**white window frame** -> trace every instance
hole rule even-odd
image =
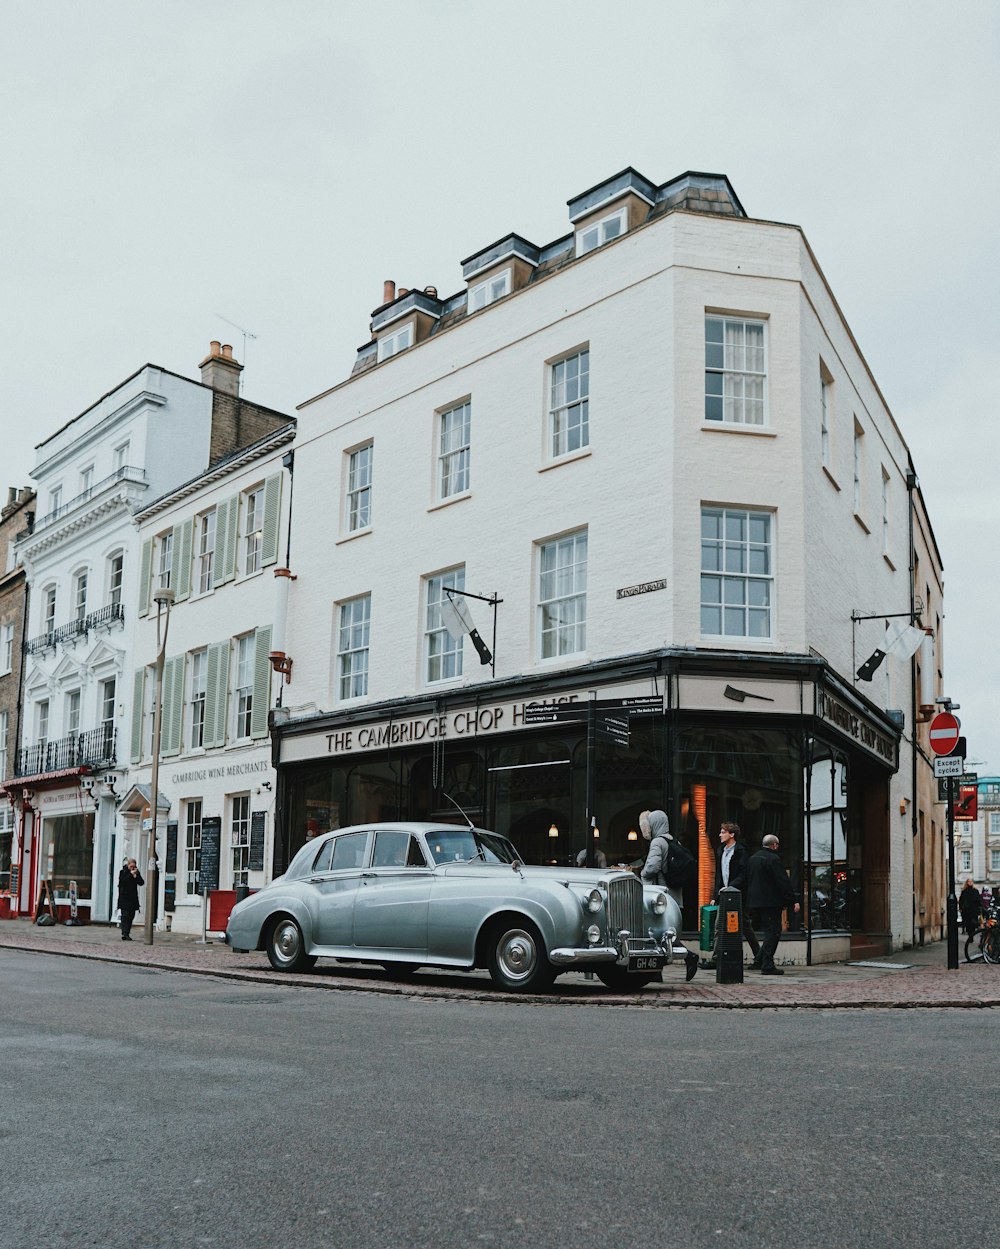
[[[471,313],[486,307],[509,294],[511,289],[511,268],[508,267],[500,272],[477,283],[469,289],[467,299],[467,310]]]
[[[232,874],[232,885],[234,889],[248,884],[251,818],[250,805],[250,793],[246,793],[230,795],[229,805],[230,811],[230,839]]]
[[[193,897],[199,894],[198,886],[200,871],[201,838],[203,817],[203,801],[200,797],[185,800],[184,846],[185,866],[185,895]]]
[[[970,850],[961,850],[961,867],[960,869],[963,874],[971,871],[972,865],[972,855]]]
[[[990,847],[990,871],[995,872],[1000,871],[1000,848]]]
[[[833,377],[821,359],[819,363],[821,417],[820,424],[821,446],[821,462],[823,466],[829,468],[831,463],[831,419],[833,411]]]
[[[583,451],[589,446],[589,346],[584,346],[549,363],[549,455],[554,460]]]
[[[94,481],[94,465],[91,464],[80,470],[80,487],[79,491],[80,495],[89,497],[93,487]]]
[[[173,530],[169,529],[157,536],[157,588],[162,589],[171,588],[173,557]]]
[[[715,427],[726,426],[760,429],[768,427],[768,322],[760,318],[735,316],[705,312],[705,423]],[[748,330],[759,331],[760,344],[747,344]],[[730,331],[737,331],[740,342],[729,342]]]
[[[113,469],[116,474],[129,465],[128,462],[130,450],[130,439],[114,448],[113,453]]]
[[[262,567],[263,546],[264,486],[262,482],[244,492],[244,575],[250,575],[259,571]]]
[[[989,836],[1000,835],[1000,812],[994,811],[989,813]]]
[[[6,710],[0,712],[0,767],[6,776],[6,756],[9,745],[9,712]]]
[[[627,206],[623,206],[615,211],[586,226],[579,228],[576,234],[576,256],[583,256],[627,232]]]
[[[337,620],[336,674],[338,701],[348,701],[367,696],[369,681],[369,661],[371,614],[371,594],[365,594],[342,602],[338,605]]]
[[[213,508],[199,515],[196,524],[197,528],[199,589],[200,594],[209,593],[214,587],[214,561],[217,537],[217,510]]]
[[[775,539],[775,514],[767,510],[716,505],[701,505],[700,634],[702,638],[737,639],[761,642],[770,642],[774,636],[775,586],[774,563]],[[718,613],[719,630],[706,627],[706,612]],[[741,629],[732,628],[737,612],[743,617]],[[762,521],[765,527],[765,537],[753,537]],[[731,523],[743,526],[742,536],[733,532]],[[751,628],[752,622],[764,622],[765,628]],[[709,534],[707,522],[718,532]]]
[[[5,675],[13,671],[14,636],[15,628],[13,621],[0,625],[0,675]]]
[[[43,631],[50,639],[54,633],[57,607],[57,592],[55,586],[50,586],[45,590],[43,604],[44,608],[43,625]]]
[[[35,708],[35,740],[37,745],[42,748],[43,753],[49,739],[50,705],[48,698],[37,701]]]
[[[586,527],[571,533],[537,543],[537,653],[541,661],[586,653],[588,531]]]
[[[86,618],[87,612],[87,597],[89,577],[87,569],[82,569],[75,574],[73,583],[74,593],[74,619],[81,624]]]
[[[466,399],[438,414],[438,482],[440,499],[446,499],[470,490],[471,446],[471,399]]]
[[[117,705],[117,677],[110,677],[101,681],[99,687],[99,723],[106,733],[113,731]]]
[[[882,549],[884,554],[888,554],[890,534],[889,489],[890,479],[889,474],[883,464],[881,471],[882,540]]]
[[[381,362],[392,357],[409,348],[413,345],[414,335],[414,323],[410,322],[395,331],[387,334],[378,340],[377,353],[377,361]]]
[[[204,748],[205,717],[207,692],[208,648],[191,651],[188,667],[188,704],[189,708],[188,721],[188,749],[197,750]]]
[[[345,507],[345,528],[348,533],[354,533],[370,530],[372,521],[373,465],[374,442],[371,441],[347,453],[347,477]]]
[[[233,700],[234,718],[233,735],[235,740],[243,741],[250,738],[253,706],[254,682],[254,672],[256,653],[256,632],[251,632],[235,638],[233,665],[234,678],[233,682],[234,696]]]
[[[444,592],[443,586],[449,586],[456,590],[465,590],[465,566],[461,565],[425,578],[424,601],[424,676],[426,684],[432,684],[459,679],[463,676],[464,634],[456,637],[445,626],[441,613],[441,605],[448,597]]]
[[[80,732],[82,696],[79,688],[67,692],[65,696],[65,713],[64,736],[76,735]]]
[[[113,607],[121,604],[122,596],[124,561],[124,552],[118,551],[109,556],[107,561],[108,573],[108,604]]]
[[[63,489],[61,484],[53,487],[50,491],[48,513],[52,514],[59,510],[61,506]]]

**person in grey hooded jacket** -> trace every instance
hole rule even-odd
[[[673,839],[669,831],[669,819],[663,810],[643,811],[639,818],[639,827],[643,837],[650,841],[649,851],[644,865],[641,871],[641,877],[645,882],[662,887],[681,909],[683,907],[683,891],[666,885],[665,872]]]

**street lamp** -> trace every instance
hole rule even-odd
[[[163,676],[167,635],[171,607],[175,600],[175,592],[168,588],[160,588],[154,592],[153,599],[157,607],[157,654],[155,666],[155,696],[153,727],[151,792],[150,808],[151,812],[151,826],[146,881],[146,899],[144,933],[145,944],[152,945],[154,940],[154,914],[158,893],[157,840],[158,806],[158,780],[162,722],[161,715]]]

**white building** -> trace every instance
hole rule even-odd
[[[142,555],[135,651],[129,754],[133,787],[122,804],[122,819],[131,852],[146,861],[149,848],[142,821],[148,826],[154,740],[155,666],[158,650],[156,590],[167,587],[176,593],[167,624],[166,608],[161,608],[159,628],[165,633],[159,779],[160,806],[157,849],[162,883],[158,912],[184,933],[223,928],[239,887],[261,887],[270,876],[276,774],[271,759],[268,715],[282,678],[271,671],[273,600],[284,593],[274,573],[287,554],[294,421],[224,459],[203,473],[147,505],[137,515]],[[203,911],[202,846],[215,838],[212,862],[220,867],[210,895],[213,912]]]
[[[15,799],[16,832],[11,862],[18,882],[15,911],[25,915],[36,911],[46,881],[54,906],[68,906],[74,890],[80,919],[110,919],[120,858],[116,804],[126,786],[132,691],[132,632],[143,569],[134,512],[242,444],[287,424],[288,418],[239,397],[239,366],[230,347],[213,343],[197,382],[149,363],[39,444],[34,476],[38,497],[34,526],[17,544],[28,577],[29,599],[20,747],[13,778],[4,787]]]
[[[350,378],[301,406],[288,644],[297,672],[278,723],[279,805],[274,870],[279,871],[313,828],[391,817],[452,818],[456,802],[477,821],[509,834],[529,862],[572,863],[595,826],[609,862],[635,860],[638,811],[660,805],[699,860],[699,882],[684,901],[690,930],[712,892],[719,822],[734,819],[752,844],[774,831],[803,904],[802,943],[787,956],[814,959],[914,940],[914,836],[928,762],[914,739],[920,705],[912,663],[889,658],[867,683],[854,670],[882,642],[887,614],[933,626],[942,606],[916,599],[911,519],[920,491],[905,443],[800,227],[748,218],[725,176],[687,174],[658,187],[630,168],[569,201],[572,233],[542,248],[513,233],[463,261],[464,288],[443,299],[434,287],[386,292]],[[446,626],[446,587],[498,602],[465,600],[494,659],[495,671]],[[579,718],[539,725],[525,706],[540,702],[576,705]],[[627,735],[599,711],[608,702],[621,720],[634,698],[656,700],[657,714],[631,715]],[[923,573],[939,595],[940,563],[930,536]],[[940,655],[924,651],[929,686],[940,680]],[[589,741],[587,703],[596,700]]]

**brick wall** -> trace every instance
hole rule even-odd
[[[290,417],[219,391],[212,391],[212,422],[209,461],[211,466],[238,449],[251,445],[268,434],[285,427],[292,421]]]

